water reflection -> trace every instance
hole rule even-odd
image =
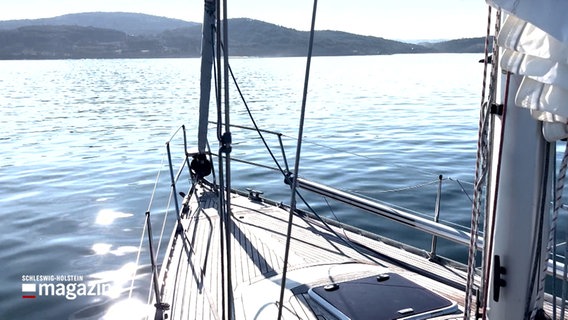
[[[93,275],[93,277],[99,277],[108,281],[112,281],[112,286],[107,294],[115,303],[107,309],[103,319],[142,319],[151,314],[153,308],[144,301],[130,297],[126,299],[118,300],[133,288],[129,287],[137,269],[137,265],[134,263],[127,263],[118,270],[98,273]]]
[[[111,284],[107,292],[105,292],[105,295],[113,299],[119,298],[123,292],[129,290],[131,282],[137,268],[136,264],[132,262],[129,262],[117,270],[111,270],[99,272],[89,275],[94,281],[99,282],[109,283]]]
[[[153,307],[140,300],[134,299],[126,299],[118,302],[112,305],[107,311],[103,318],[103,319],[107,320],[124,319],[140,319],[144,318],[149,315],[151,315],[153,311]]]
[[[89,285],[104,284],[104,289],[102,295],[91,301],[89,305],[73,313],[69,318],[70,320],[119,319],[146,319],[153,311],[153,306],[147,304],[140,295],[132,280],[134,278],[137,267],[135,263],[131,262],[125,264],[117,270],[110,270],[94,273],[89,275]],[[113,251],[122,251],[119,249],[111,250],[112,245],[101,243],[93,244],[93,250],[99,254],[113,253]]]
[[[109,209],[104,209],[99,211],[96,218],[95,223],[101,225],[111,225],[114,221],[115,220],[119,218],[124,218],[132,216],[134,214],[116,211]]]
[[[109,253],[112,246],[111,244],[100,243],[95,243],[92,247],[93,252],[98,255],[103,255]]]
[[[122,246],[118,247],[115,249],[111,250],[113,246],[112,244],[102,243],[95,243],[91,248],[94,253],[94,254],[99,255],[111,254],[115,256],[123,256],[130,253],[134,253],[138,252],[138,248],[134,246]]]
[[[70,315],[69,320],[102,320],[100,319],[108,320],[129,319],[134,320],[143,319],[147,319],[149,315],[153,315],[153,306],[148,305],[142,300],[131,298],[114,302],[110,301],[95,302],[88,306]]]

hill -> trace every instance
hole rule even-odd
[[[148,48],[156,49],[159,45],[157,41],[138,36],[130,36],[123,32],[115,30],[90,27],[70,26],[47,26],[32,26],[22,27],[14,30],[0,31],[0,59],[76,59],[89,58],[152,57]]]
[[[432,48],[438,52],[459,53],[479,53],[484,52],[485,44],[485,38],[465,38],[461,39],[458,39],[427,44],[421,43],[421,45]],[[489,42],[490,46],[490,51],[492,46],[492,40]]]
[[[50,19],[0,21],[0,59],[68,59],[91,58],[149,58],[172,57],[197,57],[200,53],[201,24],[140,14],[124,13],[86,13],[61,16]],[[376,37],[359,35],[338,31],[325,30],[316,32],[314,43],[314,55],[326,56],[337,55],[366,55],[410,53],[455,52],[483,52],[483,42],[481,38],[451,41],[425,45],[407,43]],[[229,43],[231,56],[304,56],[307,50],[308,32],[296,30],[252,19],[241,18],[230,20]],[[479,45],[481,49],[476,51]]]
[[[236,56],[306,56],[309,33],[305,31],[300,31],[256,20],[244,18],[238,18],[229,20],[230,29],[229,34],[230,54]],[[405,53],[422,53],[433,52],[433,50],[419,45],[409,44],[381,38],[357,35],[338,31],[316,31],[314,38],[314,45],[313,54],[317,56],[344,55],[367,55]],[[198,55],[200,51],[201,27],[198,26],[167,31],[161,34],[160,38],[167,47],[178,48],[184,43],[191,53]]]
[[[0,21],[0,30],[7,30],[30,26],[59,26],[66,25],[71,26],[92,27],[104,29],[111,29],[121,31],[130,35],[154,35],[162,32],[168,30],[199,25],[198,23],[144,14],[119,12],[92,12],[88,13],[69,14],[50,18]]]

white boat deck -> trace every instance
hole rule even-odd
[[[381,241],[335,227],[336,232],[372,250],[366,250],[366,254],[372,256],[376,263],[356,251],[332,233],[318,220],[305,216],[295,216],[293,225],[283,319],[338,319],[308,295],[308,289],[316,286],[379,275],[386,272],[396,273],[458,304],[463,307],[466,272],[429,261],[425,256],[409,252]],[[159,278],[163,295],[162,302],[169,304],[168,319],[222,319],[221,266],[219,228],[219,219],[216,208],[217,194],[206,190],[198,190],[199,198],[190,200],[190,214],[182,219],[185,237],[179,234],[171,239],[169,256],[164,261]],[[276,319],[283,260],[285,250],[288,210],[268,204],[250,200],[245,196],[233,195],[231,200],[233,217],[231,244],[232,285],[234,298],[234,315],[236,319]],[[459,310],[455,315],[440,317],[446,319],[464,317]],[[410,269],[425,271],[429,276],[420,275]],[[433,279],[446,279],[445,283]]]

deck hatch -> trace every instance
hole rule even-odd
[[[403,319],[426,319],[430,317],[453,313],[458,310],[457,304],[395,273],[388,273],[388,278],[373,276],[339,283],[336,290],[326,290],[326,285],[311,288],[308,293],[316,301],[326,309],[340,319],[374,319],[378,320]]]

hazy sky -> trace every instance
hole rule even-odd
[[[367,35],[371,35],[394,39],[440,39],[485,36],[487,6],[483,0],[342,0],[319,0],[316,24],[316,29],[325,29],[338,30]],[[52,17],[69,13],[100,11],[112,11],[137,12],[181,19],[201,23],[203,0],[0,0],[5,2],[0,13],[0,20],[25,19]],[[313,1],[308,0],[228,0],[228,13],[230,18],[247,17],[301,30],[309,29]]]

